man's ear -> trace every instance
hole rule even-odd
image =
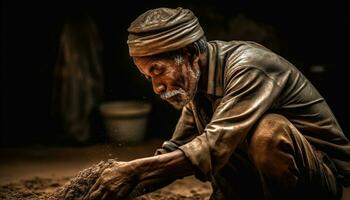
[[[198,66],[199,56],[200,55],[195,55],[193,59],[192,60],[192,64],[197,64]]]
[[[186,47],[182,48],[183,55],[184,55],[189,58],[189,60],[192,64],[194,60],[199,58],[199,52],[196,51],[196,49],[193,44],[189,44],[191,45],[187,45]]]

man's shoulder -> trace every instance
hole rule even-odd
[[[285,67],[291,64],[283,58],[278,54],[274,52],[262,45],[258,43],[251,41],[235,41],[231,41],[227,42],[223,41],[214,41],[214,44],[217,45],[218,50],[218,56],[221,57],[222,61],[221,63],[225,66],[223,68],[227,70],[231,68],[251,67],[258,68],[263,70],[265,69],[274,68],[274,70],[286,70]]]
[[[223,84],[233,77],[237,75],[242,75],[251,72],[251,70],[255,70],[262,72],[261,74],[273,79],[279,82],[286,77],[290,75],[292,71],[295,71],[295,67],[289,62],[285,59],[276,53],[275,53],[264,46],[254,42],[248,41],[236,41],[236,44],[242,45],[235,50],[226,54],[222,61],[223,68]]]
[[[240,40],[226,41],[215,40],[209,42],[209,50],[210,54],[209,69],[210,67],[215,74],[211,76],[215,86],[215,94],[222,94],[225,87],[225,84],[235,76],[238,75],[242,75],[247,72],[251,71],[250,69],[258,70],[265,73],[270,77],[276,77],[284,74],[289,71],[290,67],[287,61],[282,58],[265,47],[257,43],[249,41],[238,41]]]
[[[212,40],[207,42],[219,50],[224,51],[227,49],[238,48],[238,47],[243,48],[240,50],[254,50],[259,49],[263,51],[273,52],[270,49],[259,43],[253,41],[235,40],[226,41],[222,40]]]
[[[280,56],[261,44],[251,41],[247,41],[235,40],[229,41],[213,40],[208,42],[219,60],[223,64],[233,65],[256,64],[263,64],[267,62],[273,62],[277,60]]]

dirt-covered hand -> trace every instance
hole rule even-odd
[[[128,195],[136,185],[138,181],[137,171],[134,168],[133,164],[129,162],[119,162],[114,165],[104,170],[100,177],[92,187],[84,198],[85,200],[89,200],[102,199],[100,200],[112,199],[114,200],[123,199],[128,196]]]

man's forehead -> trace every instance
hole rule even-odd
[[[167,58],[163,58],[150,56],[151,57],[134,57],[134,62],[140,71],[145,74],[145,72],[147,72],[153,68],[153,69],[168,68],[173,68],[176,70],[177,68],[174,59]]]
[[[134,57],[134,60],[135,64],[144,65],[150,65],[157,64],[159,65],[170,62],[171,60],[172,59],[161,57],[148,56],[146,57]]]
[[[133,57],[133,60],[136,65],[146,65],[152,62],[154,62],[154,59],[152,59],[149,57]]]
[[[154,66],[155,60],[148,57],[133,57],[133,60],[135,64],[141,73],[146,74],[146,73],[153,64]]]

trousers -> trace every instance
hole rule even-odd
[[[263,116],[252,130],[246,140],[232,155],[226,165],[215,174],[212,179],[213,193],[210,199],[265,199],[269,200],[282,199],[316,199],[321,200],[340,199],[342,195],[342,187],[337,183],[335,171],[331,161],[325,153],[315,149],[290,121],[282,115],[269,113]]]

